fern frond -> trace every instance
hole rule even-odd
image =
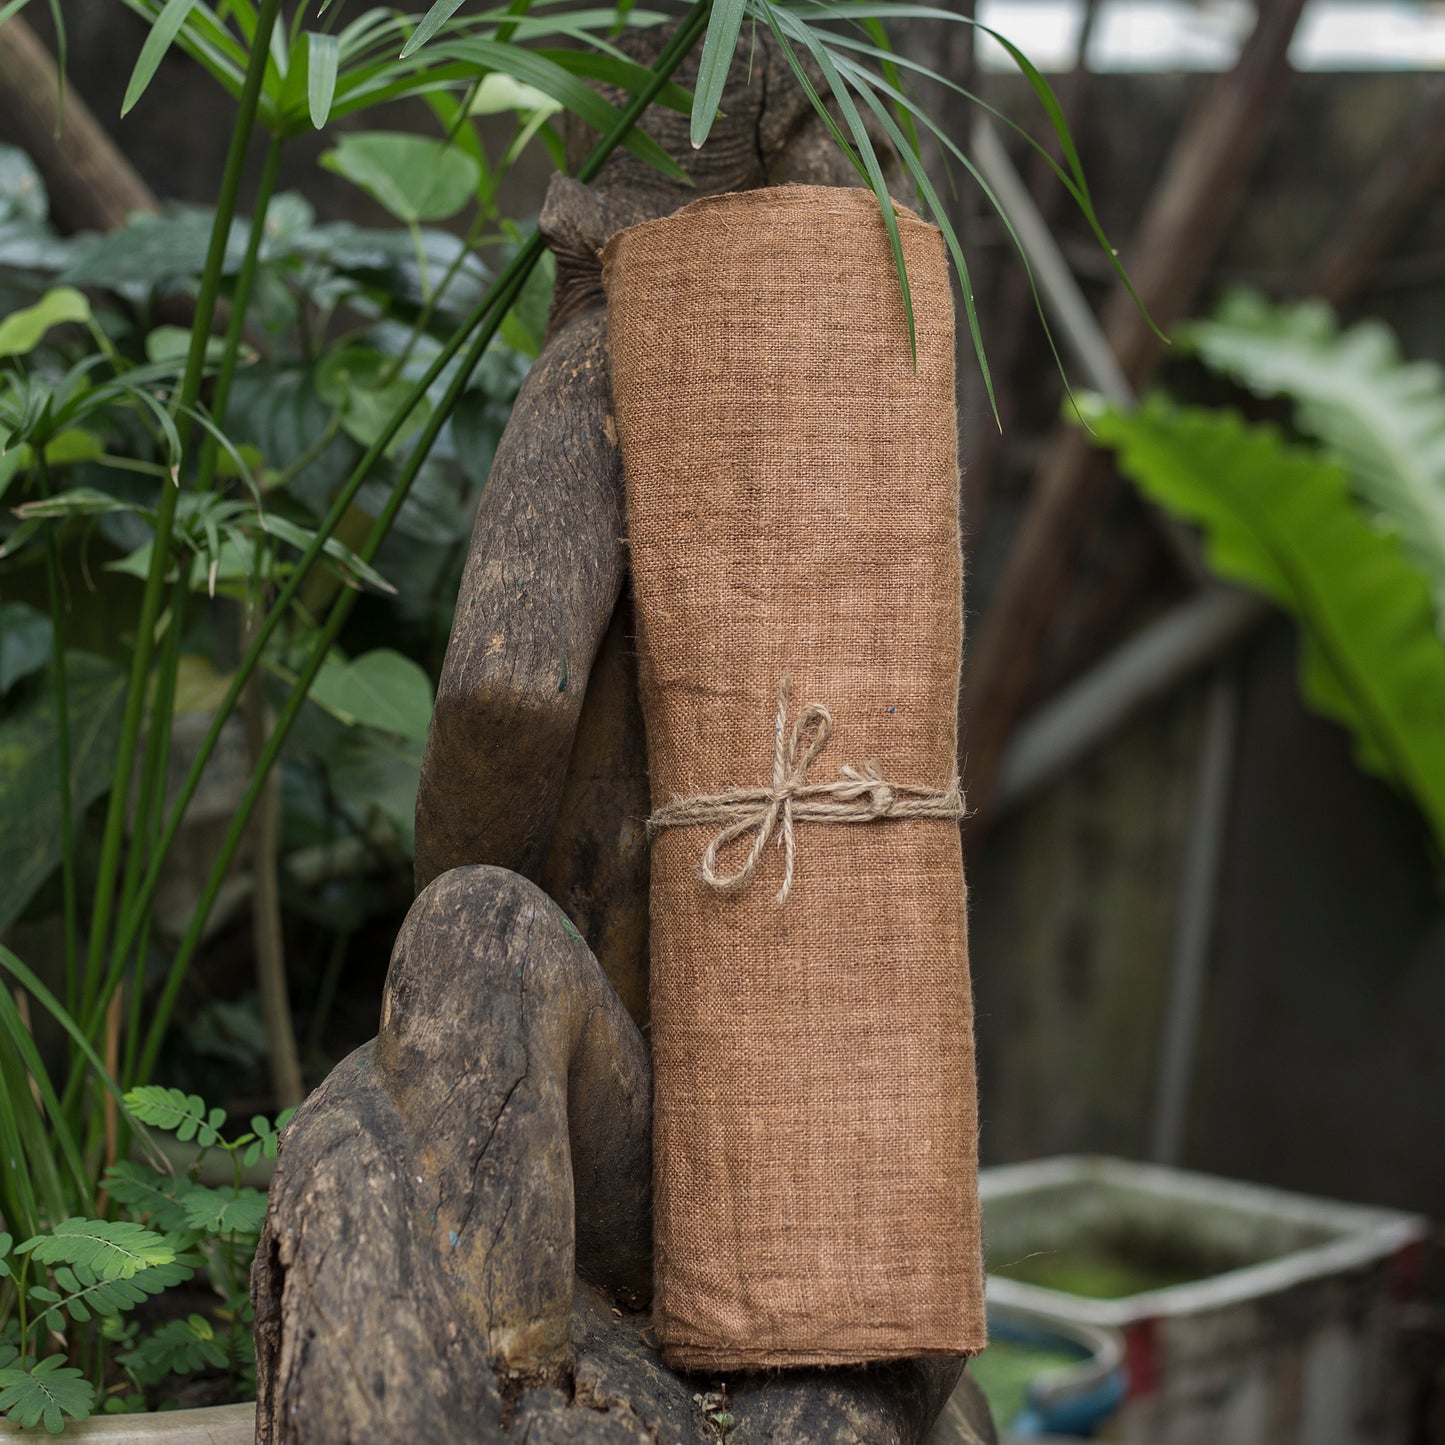
[[[131,1161],[120,1161],[107,1170],[104,1177],[105,1187],[112,1199],[121,1204],[139,1221],[147,1224],[163,1234],[182,1233],[191,1227],[182,1199],[194,1186],[187,1180],[163,1175],[144,1165]]]
[[[86,1323],[95,1315],[103,1318],[116,1316],[135,1307],[146,1299],[193,1277],[191,1268],[178,1262],[149,1266],[128,1277],[106,1279],[86,1265],[57,1266],[51,1274],[60,1292],[37,1286],[29,1290],[32,1299],[49,1307],[42,1317],[47,1328],[64,1329],[62,1312],[75,1322]]]
[[[98,1278],[112,1279],[129,1278],[150,1267],[172,1263],[176,1257],[175,1248],[162,1236],[129,1221],[108,1221],[73,1218],[62,1221],[48,1234],[36,1236],[16,1247],[16,1253],[29,1253],[37,1262],[49,1265],[83,1266],[93,1270]]]
[[[268,1196],[262,1191],[246,1187],[237,1192],[194,1186],[181,1201],[191,1228],[212,1235],[259,1233],[265,1216]]]
[[[89,1416],[94,1406],[95,1392],[80,1370],[64,1366],[64,1355],[53,1355],[39,1362],[29,1370],[10,1368],[0,1370],[0,1413],[26,1429],[42,1423],[48,1433],[59,1434],[63,1428],[65,1416],[81,1421]]]
[[[185,1093],[178,1089],[148,1085],[126,1092],[125,1102],[133,1114],[145,1123],[174,1134],[183,1143],[194,1139],[204,1148],[218,1143],[219,1129],[228,1116],[223,1108],[208,1108],[199,1095]]]
[[[1319,440],[1346,468],[1357,496],[1383,522],[1398,533],[1407,551],[1429,576],[1437,617],[1445,628],[1445,372],[1432,362],[1405,362],[1393,333],[1379,321],[1364,321],[1342,331],[1330,307],[1319,301],[1278,307],[1254,293],[1240,291],[1227,296],[1212,319],[1185,327],[1181,339],[1209,365],[1263,396],[1286,396],[1295,403],[1298,429]]]
[[[137,1343],[134,1349],[117,1354],[117,1362],[142,1385],[157,1384],[168,1375],[192,1373],[207,1368],[225,1368],[228,1363],[226,1352],[209,1321],[196,1313],[183,1320],[167,1321]]]

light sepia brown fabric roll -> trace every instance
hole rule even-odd
[[[946,800],[955,781],[962,607],[952,300],[944,248],[935,227],[899,212],[918,332],[915,370],[898,280],[877,200],[866,190],[788,187],[700,200],[671,217],[622,231],[604,252],[614,399],[624,462],[653,806],[774,789],[775,754],[802,717],[801,755],[818,741],[820,708],[833,726],[805,771],[810,787],[861,778],[868,799],[879,783]],[[976,1167],[976,1104],[963,875],[958,824],[942,816],[794,822],[791,891],[779,902],[787,865],[781,803],[754,872],[723,890],[703,880],[703,855],[726,821],[687,823],[658,831],[652,851],[652,1038],[655,1062],[656,1331],[668,1363],[686,1369],[735,1370],[976,1352],[985,1342]],[[740,871],[759,833],[746,828],[717,853],[717,877]],[[790,682],[778,737],[779,689]]]

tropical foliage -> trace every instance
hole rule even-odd
[[[1445,374],[1431,364],[1405,362],[1388,328],[1371,320],[1342,331],[1322,303],[1280,307],[1243,293],[1226,299],[1213,319],[1186,327],[1182,338],[1206,363],[1263,395],[1293,401],[1296,440],[1230,412],[1183,408],[1157,395],[1132,414],[1094,402],[1086,418],[1099,443],[1116,448],[1121,467],[1152,501],[1204,528],[1209,562],[1221,575],[1259,590],[1295,616],[1302,628],[1301,683],[1307,702],[1351,730],[1359,765],[1389,781],[1415,801],[1430,828],[1438,854],[1445,858],[1445,611]]]

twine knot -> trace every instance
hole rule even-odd
[[[740,789],[676,800],[654,811],[648,822],[649,838],[666,828],[708,823],[724,824],[704,850],[700,869],[703,882],[718,891],[732,891],[750,880],[774,834],[785,855],[784,877],[776,899],[784,904],[793,888],[796,856],[795,824],[799,822],[854,823],[888,819],[927,818],[960,821],[966,812],[957,777],[943,790],[887,782],[876,762],[842,766],[836,782],[808,783],[808,772],[827,744],[835,727],[829,709],[816,702],[803,707],[789,729],[787,716],[791,687],[786,674],[780,682],[775,720],[771,786]],[[734,872],[720,872],[720,851],[747,834],[754,835],[747,856]]]

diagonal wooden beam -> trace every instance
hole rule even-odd
[[[1305,0],[1263,0],[1256,26],[1233,68],[1212,81],[1184,124],[1129,251],[1130,272],[1147,310],[1163,330],[1189,311],[1230,228],[1281,108],[1289,72],[1287,52]],[[974,842],[991,807],[1004,747],[1043,657],[1045,634],[1069,592],[1076,567],[1118,485],[1108,460],[1092,450],[1079,430],[1061,426],[1046,449],[1025,516],[972,645],[965,694],[963,761],[971,809],[978,815],[968,832]],[[1104,330],[1130,388],[1140,390],[1155,374],[1166,350],[1121,287],[1105,306]]]
[[[66,86],[62,127],[57,128],[60,79],[55,62],[42,42],[24,21],[15,16],[0,25],[0,140],[17,146],[28,153],[43,176],[50,199],[52,220],[62,232],[120,229],[132,212],[159,212],[158,200],[71,86]]]
[[[1418,207],[1445,183],[1445,82],[1436,82],[1405,138],[1392,144],[1344,222],[1322,248],[1307,273],[1306,291],[1339,306],[1361,288]]]

